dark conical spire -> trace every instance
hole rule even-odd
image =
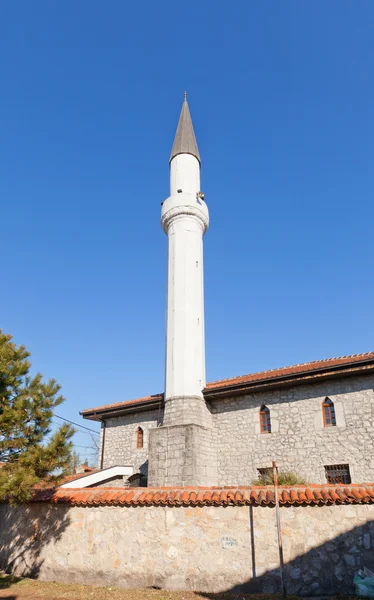
[[[184,95],[184,99],[178,125],[172,149],[169,162],[178,154],[190,154],[196,157],[199,162],[201,162],[198,148],[195,136],[190,113],[187,101],[187,95],[185,91]]]

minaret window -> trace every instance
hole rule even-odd
[[[271,421],[270,412],[269,408],[264,405],[261,407],[260,414],[260,429],[261,433],[271,433]]]
[[[336,421],[334,404],[331,400],[330,398],[326,397],[323,403],[322,407],[323,413],[324,427],[336,426]]]
[[[143,448],[144,440],[144,433],[142,428],[140,427],[138,427],[137,432],[136,448]]]

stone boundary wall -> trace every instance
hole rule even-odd
[[[279,592],[279,561],[274,508],[261,506],[238,506],[164,507],[158,506],[128,507],[110,506],[82,507],[48,503],[35,503],[17,508],[0,504],[0,567],[17,575],[31,574],[47,580],[128,587],[158,586],[167,589],[187,589],[213,593],[232,590],[270,593]],[[374,570],[374,504],[343,504],[318,506],[289,506],[280,508],[286,569],[285,579],[288,593],[313,596],[351,592],[353,576],[359,568],[365,566]]]

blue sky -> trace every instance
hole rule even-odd
[[[207,378],[213,380],[320,358],[363,352],[373,349],[373,298],[374,4],[369,0],[298,1],[172,2],[72,1],[20,0],[1,4],[0,176],[2,265],[0,304],[1,328],[31,350],[34,369],[61,382],[67,400],[58,414],[96,429],[97,425],[81,421],[78,410],[162,391],[164,371],[164,334],[166,275],[166,237],[159,224],[160,204],[168,195],[168,159],[183,97],[186,88],[202,160],[202,187],[210,210],[211,224],[205,239],[206,334]],[[89,438],[82,433],[76,436],[77,447],[89,445]],[[91,451],[79,447],[82,458]]]

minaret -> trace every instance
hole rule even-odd
[[[185,92],[184,100],[170,158],[170,196],[162,205],[161,224],[168,237],[168,267],[167,290],[165,402],[176,399],[203,398],[202,391],[206,384],[205,369],[203,268],[203,247],[202,238],[209,225],[208,210],[200,190],[200,157],[196,141]],[[164,423],[168,420],[168,409],[166,411]]]
[[[170,157],[170,195],[162,205],[161,224],[168,237],[168,263],[166,329],[166,359],[164,400],[165,406],[162,426],[151,430],[149,442],[149,485],[214,485],[216,481],[216,456],[211,413],[207,406],[202,392],[206,384],[205,369],[203,262],[203,236],[209,226],[209,212],[200,188],[200,172],[201,162],[185,92],[179,121]]]

